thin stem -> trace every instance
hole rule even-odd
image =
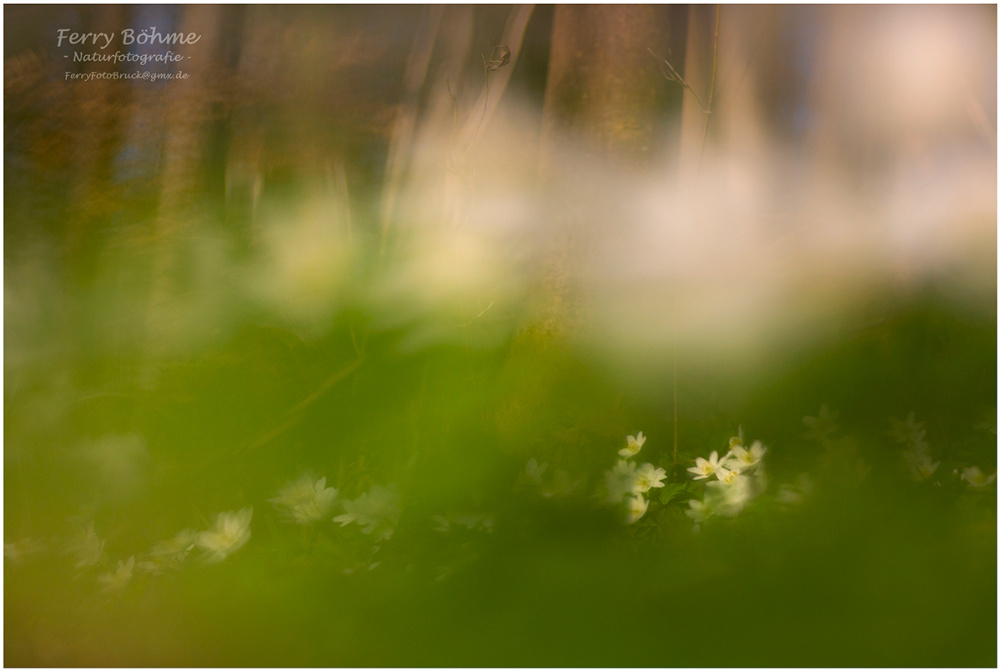
[[[667,59],[656,55],[651,49],[647,48],[647,50],[652,56],[660,61],[661,70],[668,81],[676,81],[691,93],[702,112],[706,114],[710,114],[710,108],[706,108],[703,104],[695,91]],[[664,69],[664,64],[669,71]]]
[[[672,363],[673,395],[673,461],[675,468],[678,463],[678,405],[677,401],[678,397],[677,392],[676,340],[676,323],[675,321]]]
[[[717,70],[720,16],[721,12],[721,5],[717,5],[716,10],[713,51],[712,74],[707,108],[705,111],[706,117],[701,148],[701,153],[699,159],[699,168],[706,144],[709,122],[709,116],[711,113],[714,97]]]
[[[667,59],[656,55],[651,49],[647,48],[648,52],[660,62],[661,71],[668,81],[675,81],[681,84],[686,90],[690,92],[699,108],[706,115],[698,166],[699,172],[707,139],[708,127],[714,101],[718,61],[719,30],[721,14],[721,5],[716,4],[713,46],[712,72],[707,106],[702,103],[700,98],[691,86]],[[675,324],[672,351],[673,420],[673,462],[675,469],[678,464],[678,405],[677,382],[677,337]],[[676,310],[676,288],[673,301]]]

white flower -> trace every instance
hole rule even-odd
[[[918,446],[921,444],[925,435],[925,422],[917,422],[915,418],[915,413],[911,411],[904,422],[894,418],[890,418],[890,422],[893,427],[888,433],[897,442],[901,444],[911,444]]]
[[[729,470],[734,470],[738,472],[743,472],[755,466],[759,463],[768,449],[762,445],[760,441],[755,441],[752,446],[748,449],[742,446],[734,446],[726,463]]]
[[[627,446],[617,452],[622,457],[628,458],[635,457],[641,449],[646,439],[641,430],[636,436],[626,436]]]
[[[364,527],[361,532],[369,535],[378,530],[377,536],[379,540],[387,539],[392,536],[400,514],[398,495],[393,486],[385,487],[377,485],[354,501],[343,501],[344,513],[333,518],[333,522],[339,522],[342,527],[354,522]]]
[[[531,484],[540,485],[542,481],[542,476],[548,468],[548,464],[539,464],[534,457],[527,462],[524,473],[524,479]]]
[[[715,472],[717,479],[729,485],[733,484],[740,475],[740,471],[736,470],[730,470],[720,466]]]
[[[932,463],[930,455],[926,451],[918,450],[905,451],[903,455],[914,479],[918,481],[926,481],[930,479],[941,462],[936,462]]]
[[[95,532],[95,523],[91,521],[86,531],[70,546],[70,551],[77,556],[76,567],[80,567],[97,565],[102,559],[106,542],[100,539]]]
[[[627,508],[628,517],[627,522],[631,524],[638,520],[644,515],[648,508],[648,501],[644,499],[641,495],[637,495],[628,497]]]
[[[961,479],[966,481],[972,487],[984,487],[994,482],[997,476],[996,473],[986,477],[976,465],[972,467],[963,469]]]
[[[620,458],[611,472],[623,477],[632,477],[636,468],[635,463]]]
[[[810,494],[813,489],[813,484],[811,478],[806,474],[800,474],[797,479],[796,484],[785,484],[781,486],[777,496],[777,500],[782,503],[789,504],[797,504],[802,502],[804,496]]]
[[[685,511],[685,514],[697,524],[703,522],[712,516],[714,513],[708,503],[699,500],[691,499],[689,502],[689,510]]]
[[[742,510],[752,497],[750,477],[736,475],[728,482],[721,480],[715,480],[707,484],[708,488],[705,495],[705,501],[717,514],[729,517],[735,516]]]
[[[39,540],[28,538],[24,538],[13,542],[4,544],[4,559],[14,565],[18,565],[35,556],[43,553],[46,549],[45,543]]]
[[[160,574],[168,568],[177,568],[181,565],[195,545],[196,541],[196,535],[191,529],[185,529],[170,539],[156,543],[149,552],[149,559],[138,563],[137,567],[143,571],[153,574]]]
[[[196,541],[196,535],[191,529],[185,529],[177,534],[169,540],[157,542],[150,551],[151,555],[158,557],[183,560],[194,546]]]
[[[809,430],[805,435],[806,438],[822,441],[826,439],[839,428],[836,422],[839,412],[830,410],[827,404],[822,404],[817,417],[807,416],[803,417],[803,423]]]
[[[314,523],[327,516],[338,493],[336,489],[326,487],[326,477],[315,481],[307,475],[281,489],[277,497],[269,500],[279,510],[297,524],[305,525]]]
[[[777,495],[777,501],[786,504],[800,504],[803,496],[790,485],[786,484],[781,486]]]
[[[615,467],[605,472],[605,479],[609,503],[619,503],[627,494],[632,493],[635,487],[635,473],[636,465],[632,462],[625,460],[619,460]]]
[[[206,559],[210,562],[220,562],[246,544],[251,535],[250,526],[253,508],[244,508],[237,512],[227,512],[221,513],[217,516],[215,528],[199,533],[196,539],[196,544],[206,551]]]
[[[97,580],[102,584],[105,591],[119,591],[123,589],[131,579],[134,566],[135,566],[135,557],[133,556],[126,561],[119,561],[116,570],[112,572],[107,572],[99,576]]]
[[[712,451],[708,461],[700,457],[696,458],[696,466],[686,469],[695,475],[693,479],[698,480],[705,479],[714,474],[717,469],[723,466],[723,460],[719,459],[717,451]]]
[[[638,494],[645,493],[651,488],[660,488],[665,486],[662,481],[667,477],[664,469],[655,467],[649,463],[644,463],[635,473],[632,494]]]

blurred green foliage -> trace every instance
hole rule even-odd
[[[723,376],[699,380],[678,363],[679,456],[682,461],[723,449],[738,424],[768,445],[769,490],[733,520],[709,520],[697,534],[681,511],[692,490],[683,466],[672,468],[671,371],[663,371],[664,388],[629,387],[562,343],[519,334],[490,349],[447,344],[400,350],[400,332],[368,332],[361,354],[353,341],[369,318],[361,304],[344,313],[325,337],[306,341],[289,328],[246,321],[211,348],[151,361],[147,352],[76,346],[44,361],[6,368],[5,539],[63,537],[83,504],[106,543],[105,569],[186,527],[205,528],[216,512],[253,505],[252,539],[221,565],[191,561],[167,575],[139,575],[121,593],[102,593],[94,579],[99,567],[78,567],[54,546],[30,560],[5,562],[5,652],[7,664],[363,666],[992,666],[996,660],[996,488],[969,489],[952,471],[973,464],[995,470],[995,327],[928,297],[886,309],[887,317],[774,367],[775,373],[733,380],[733,388],[716,392]],[[401,489],[402,515],[395,535],[382,543],[328,520],[308,529],[284,523],[266,500],[304,471],[326,476],[344,499],[353,499],[373,485],[394,483]],[[648,515],[632,526],[591,498],[627,434],[638,426],[650,437],[641,457],[668,468],[672,504],[654,500]],[[108,436],[142,435],[149,460],[135,465],[136,488],[106,482],[76,446]],[[940,464],[932,482],[913,482],[888,429],[911,410],[926,424],[926,439]],[[547,496],[517,478],[531,457],[581,483],[573,494]],[[827,441],[809,440],[801,417],[815,414],[821,402],[839,410],[838,428]],[[815,480],[815,491],[796,506],[780,504],[774,492],[804,471]],[[435,514],[489,515],[493,528],[435,531]],[[86,330],[93,315],[71,309],[68,334]],[[852,467],[858,458],[868,463],[867,476]]]
[[[219,44],[190,89],[69,89],[31,46],[52,22],[77,13],[95,25],[132,20],[140,9],[9,10],[32,29],[7,31],[22,50],[5,64],[4,663],[10,666],[658,666],[997,666],[996,482],[973,488],[964,469],[996,473],[996,286],[966,296],[924,274],[900,288],[834,271],[797,292],[843,277],[848,289],[829,292],[839,305],[802,332],[779,325],[745,346],[750,361],[736,368],[694,318],[705,347],[635,349],[579,338],[538,309],[567,268],[490,264],[493,238],[467,236],[444,193],[462,180],[456,201],[496,229],[522,211],[510,192],[487,190],[528,166],[486,153],[479,176],[451,145],[425,156],[418,136],[393,218],[381,220],[393,124],[415,31],[444,41],[426,65],[438,89],[408,92],[431,137],[454,135],[459,118],[479,135],[482,70],[472,47],[493,41],[516,11],[325,8],[145,8],[163,22],[192,20]],[[736,516],[695,523],[686,513],[706,488],[687,471],[696,458],[722,452],[740,429],[766,445],[767,488]],[[603,226],[616,226],[622,202],[583,198],[588,181],[541,185],[528,224],[534,238],[510,256],[559,255],[590,234],[584,226],[563,241],[561,210],[595,211]],[[648,437],[637,459],[666,469],[667,486],[649,491],[649,509],[632,525],[601,489],[628,435]],[[534,103],[532,123],[541,128],[554,9],[537,8],[511,88]],[[275,496],[304,477],[338,489],[336,500],[309,524],[294,524]],[[912,412],[933,473],[916,479],[892,430]],[[610,94],[581,129],[599,122],[648,150],[635,124],[612,124]],[[613,194],[644,178],[597,158]],[[622,71],[569,43],[576,68],[600,68],[616,83]],[[656,274],[648,298],[653,304],[685,290]],[[678,34],[689,22],[684,8],[653,14]],[[776,275],[754,294],[763,306],[784,288]],[[679,107],[683,90],[641,91]],[[752,261],[734,265],[725,287],[740,285]],[[823,314],[826,297],[807,297],[792,304]],[[520,135],[497,133],[494,146],[519,148]],[[573,309],[586,311],[589,297],[556,295]],[[573,70],[574,107],[587,100]],[[227,28],[238,19],[257,39]],[[257,66],[275,53],[282,67]],[[650,319],[658,334],[675,326]],[[580,24],[600,27],[601,12]],[[634,284],[608,291],[621,299]]]

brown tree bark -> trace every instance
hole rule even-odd
[[[679,101],[679,94],[665,81],[657,61],[649,51],[666,51],[673,42],[682,42],[686,18],[685,8],[619,5],[579,6],[558,6],[555,11],[542,125],[540,180],[548,189],[555,240],[545,265],[536,320],[542,340],[575,328],[585,307],[580,296],[572,296],[572,266],[582,227],[612,206],[588,189],[587,181],[573,174],[581,170],[606,175],[608,179],[624,178],[662,152],[668,113]],[[676,51],[682,53],[682,44],[676,44]]]
[[[679,11],[668,7],[617,5],[560,5],[555,11],[543,120],[543,148],[549,161],[553,142],[560,136],[585,145],[596,157],[613,157],[635,162],[649,156],[654,135],[654,126],[662,117],[669,96],[658,66],[647,50],[662,48],[669,42],[671,21],[679,19]]]

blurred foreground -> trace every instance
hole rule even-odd
[[[4,446],[4,664],[25,666],[996,666],[996,7],[455,7],[5,7]],[[69,61],[76,47],[55,44],[56,28],[116,32],[142,25],[203,35],[183,48],[190,80],[68,80],[64,72],[127,72],[141,65]]]

